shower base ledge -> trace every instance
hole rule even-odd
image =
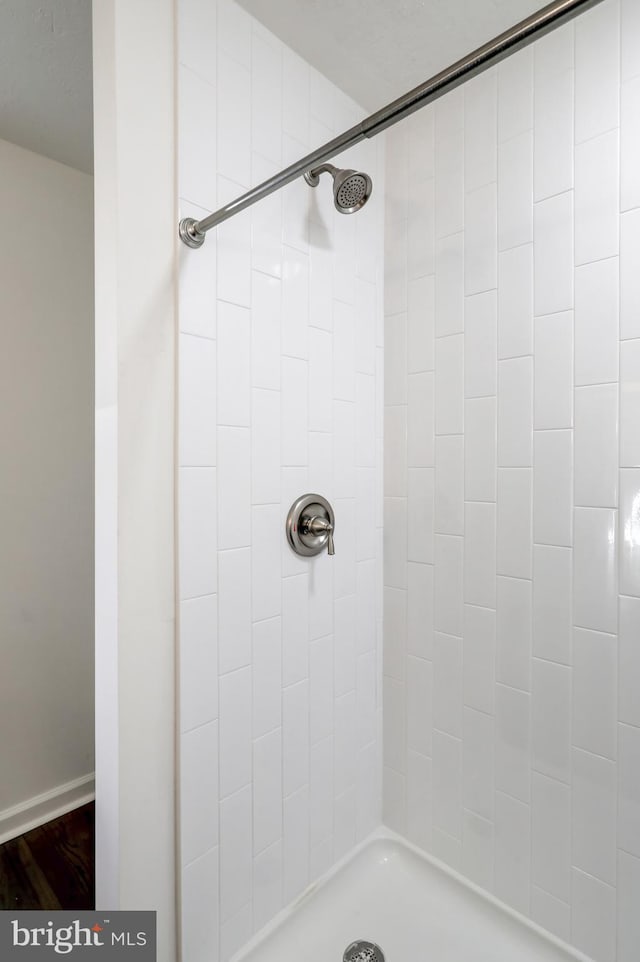
[[[357,939],[379,944],[387,962],[545,962],[593,962],[443,864],[383,827],[373,834],[289,906],[232,958],[234,962],[341,962],[345,948]]]

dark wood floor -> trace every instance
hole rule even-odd
[[[78,910],[94,908],[94,803],[90,803],[0,846],[0,910],[14,909],[33,910]]]

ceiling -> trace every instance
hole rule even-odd
[[[239,0],[241,5],[370,112],[386,104],[544,5],[547,0]],[[0,0],[0,137],[83,171],[92,172],[92,87],[91,0]]]
[[[91,173],[93,164],[91,0],[0,0],[0,138],[86,172]]]
[[[372,112],[403,94],[545,5],[549,0],[238,0],[242,6],[367,110]]]

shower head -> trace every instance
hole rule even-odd
[[[339,169],[330,164],[324,164],[305,173],[304,178],[309,185],[315,187],[319,182],[319,175],[324,172],[330,173],[333,178],[334,204],[337,210],[344,214],[350,214],[362,208],[370,197],[372,190],[372,182],[370,177],[365,173],[348,169]]]

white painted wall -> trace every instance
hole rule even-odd
[[[640,286],[640,158],[637,132],[640,107],[640,25],[636,0],[607,1],[389,132],[386,306],[385,822],[599,962],[636,962],[640,940],[640,712],[640,541],[637,522],[640,499]]]
[[[94,135],[96,282],[96,832],[97,907],[157,910],[159,962],[176,960],[175,834],[174,565],[174,388],[176,204],[174,150],[174,5],[172,0],[95,0],[93,7],[94,47]]]
[[[314,191],[299,181],[210,232],[202,250],[180,250],[180,503],[181,843],[183,955],[185,962],[224,960],[380,822],[380,714],[381,520],[383,146],[378,140],[344,154],[337,162],[369,171],[374,181],[373,198],[359,214],[348,217],[334,211],[330,177]],[[230,0],[179,0],[179,186],[182,214],[202,216],[354,124],[363,115],[356,105]],[[336,514],[336,555],[306,560],[293,555],[285,539],[285,516],[294,498],[314,490],[332,499]]]
[[[93,196],[91,176],[0,140],[0,207],[5,228],[0,239],[0,287],[2,306],[2,349],[0,353],[0,436],[2,440],[0,518],[2,548],[0,552],[0,708],[0,834],[9,809],[24,809],[35,798],[93,774]],[[12,812],[15,835],[24,825],[18,812]]]

